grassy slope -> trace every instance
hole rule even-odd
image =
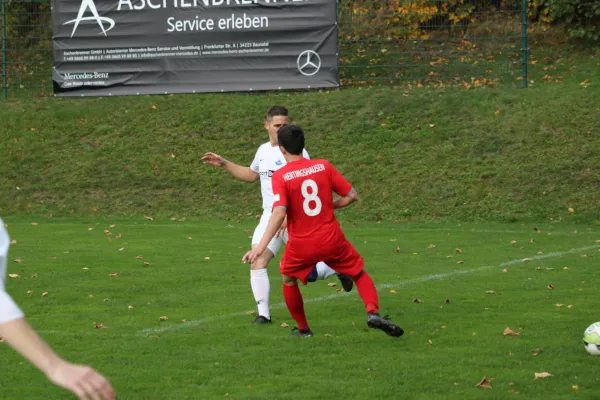
[[[600,152],[600,127],[598,53],[575,54],[573,49],[549,50],[534,55],[533,86],[528,90],[509,87],[467,90],[456,88],[376,88],[348,89],[331,93],[192,95],[61,100],[53,99],[13,101],[0,104],[0,153],[6,156],[0,167],[0,209],[3,215],[120,215],[143,214],[168,217],[213,216],[235,218],[260,211],[259,186],[235,182],[221,171],[203,166],[198,158],[206,151],[214,151],[248,166],[258,145],[267,138],[261,126],[264,112],[273,103],[290,107],[294,120],[305,127],[309,136],[307,147],[313,158],[324,157],[335,163],[356,186],[364,201],[344,214],[353,219],[441,219],[460,220],[491,219],[500,221],[562,219],[587,222],[598,220],[600,177],[597,156]],[[588,78],[590,85],[584,89],[579,83]]]

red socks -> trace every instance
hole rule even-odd
[[[300,291],[298,285],[290,286],[283,284],[283,293],[286,304],[289,311],[293,319],[297,322],[299,330],[309,330],[309,328],[305,314],[304,309],[303,299]]]
[[[286,305],[292,317],[298,325],[298,330],[309,330],[309,328],[305,314],[303,299],[298,285],[290,286],[283,284],[283,293]],[[367,272],[363,271],[354,278],[357,289],[365,305],[367,313],[378,313],[378,295],[374,284]]]
[[[378,296],[377,291],[373,282],[371,278],[365,270],[353,278],[360,296],[362,299],[365,305],[367,313],[378,313]]]

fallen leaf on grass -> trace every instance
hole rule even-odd
[[[153,217],[149,216],[145,216],[143,217],[150,221],[152,221],[155,219]]]
[[[396,246],[395,252],[400,252],[401,250],[399,246],[397,248]]]
[[[158,319],[161,321],[165,321],[168,320],[168,317],[166,316],[162,316]]]
[[[492,388],[491,383],[492,380],[493,382],[493,378],[492,378],[489,380],[484,376],[482,380],[476,385],[476,387],[487,388]]]
[[[505,268],[501,271],[504,273],[508,272],[507,268]]]
[[[89,298],[94,298],[94,296],[95,295],[91,294],[90,293]]]
[[[416,298],[414,298],[413,301],[415,303],[422,303],[422,301],[420,299]]]
[[[210,260],[210,257],[204,257],[205,260]]]
[[[143,259],[143,256],[141,255],[136,256],[137,259]]]
[[[446,299],[445,302],[447,304],[449,304],[451,301],[448,299]]]
[[[508,390],[508,392],[515,394],[519,394],[520,392],[513,389],[509,389],[511,390]]]
[[[568,212],[573,213],[574,211],[574,209],[570,207],[569,209],[568,207]]]
[[[578,385],[572,385],[572,389],[574,390],[578,390],[579,389]]]
[[[283,323],[279,326],[282,328],[286,328],[290,326],[288,324],[284,322],[285,323]]]
[[[256,315],[256,311],[250,311],[246,312],[247,315],[252,316]]]
[[[329,285],[327,286],[331,287],[335,287],[336,285],[337,284],[332,282],[327,284]]]
[[[548,290],[553,290],[554,288],[555,287],[551,284],[550,283],[547,287]]]
[[[109,300],[111,299],[106,298],[102,301],[106,303],[111,301]]]
[[[543,351],[543,349],[541,348],[539,348],[535,350],[532,354],[534,356],[536,356],[542,353]]]
[[[456,253],[462,253],[462,250],[459,248],[457,248],[455,249]]]
[[[524,257],[523,262],[530,262],[533,260],[530,258],[525,258]]]
[[[111,232],[109,230],[105,230],[102,232],[106,235],[111,235]]]
[[[393,294],[397,294],[397,292],[393,289],[392,288],[389,292]]]
[[[337,291],[336,292],[340,293],[343,292],[343,289],[339,288],[335,290]]]
[[[89,270],[89,268],[87,267],[83,267],[82,270]]]
[[[488,294],[495,294],[497,293],[493,290],[489,290],[484,293]]]
[[[17,279],[21,277],[17,274],[8,274],[9,277],[13,279]]]
[[[511,329],[507,327],[504,331],[503,334],[505,336],[520,336],[521,334],[520,332],[516,332]]]
[[[97,324],[93,327],[96,329],[107,329],[108,327],[102,324]]]
[[[44,297],[48,295],[48,292],[43,292],[42,295],[42,297]]]
[[[553,375],[547,372],[543,372],[537,373],[538,372],[534,373],[534,380],[537,379],[544,379],[542,378],[552,377]]]
[[[563,304],[555,304],[555,306],[561,308],[559,307],[563,307]]]
[[[124,248],[119,248],[118,251],[122,251],[126,249]]]
[[[464,261],[460,260],[456,263],[459,264],[464,264]]]
[[[333,335],[328,333],[324,334],[325,337],[333,337]]]
[[[509,242],[514,245],[515,244],[517,244],[517,241],[513,240],[514,241]]]
[[[572,305],[568,305],[568,308],[571,309],[575,306]]]
[[[543,255],[544,253],[542,251],[538,251],[537,255],[538,254],[539,255]]]
[[[130,306],[129,304],[128,309],[132,309],[135,307],[131,305]]]
[[[428,342],[431,346],[433,344],[432,340],[428,340]]]
[[[192,240],[192,237],[187,237],[188,240]]]
[[[568,270],[570,268],[566,266],[562,269],[564,270]]]
[[[434,248],[437,246],[433,244],[431,244],[427,247],[429,248],[432,249],[430,248]]]
[[[31,225],[35,226],[40,225],[36,222],[32,222]]]
[[[19,258],[18,258],[14,260],[14,262],[19,263],[23,262],[23,259]]]
[[[17,241],[16,240],[12,240],[11,243],[12,245],[17,244]]]
[[[144,262],[143,265],[145,266],[149,266],[152,265],[148,262]]]
[[[32,278],[37,278],[38,276],[37,272],[36,274],[32,275]]]
[[[118,277],[118,273],[112,273],[114,274],[109,274],[109,277]]]
[[[28,289],[27,294],[31,294],[34,292],[30,290],[29,291]]]

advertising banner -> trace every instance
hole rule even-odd
[[[100,96],[302,89],[338,87],[338,45],[337,0],[53,0],[53,83],[55,96]]]

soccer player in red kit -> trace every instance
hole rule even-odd
[[[258,245],[244,255],[242,262],[252,262],[264,252],[269,242],[278,230],[287,214],[288,242],[280,263],[280,269],[283,279],[283,292],[285,301],[292,318],[298,323],[298,331],[290,336],[312,336],[304,311],[304,302],[297,283],[298,279],[305,285],[314,266],[318,261],[323,261],[337,272],[352,278],[365,305],[367,313],[367,323],[369,327],[379,329],[391,336],[398,337],[403,335],[404,330],[379,315],[378,294],[372,279],[364,269],[364,262],[361,256],[346,238],[334,214],[334,210],[345,207],[358,200],[357,193],[350,184],[334,166],[326,160],[321,159],[311,160],[305,159],[302,154],[305,142],[303,130],[299,126],[287,125],[278,130],[278,142],[287,164],[275,172],[272,178],[273,192],[275,196],[272,213],[266,231]],[[333,201],[333,191],[341,197]]]

